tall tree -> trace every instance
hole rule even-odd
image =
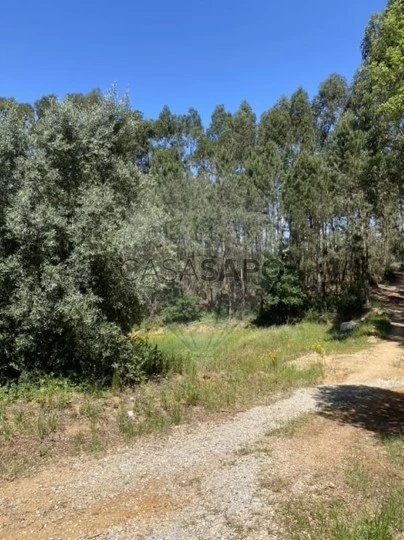
[[[365,64],[365,68],[368,72],[372,85],[372,94],[379,110],[398,126],[402,126],[404,119],[404,87],[403,83],[404,77],[404,0],[389,0],[388,6],[382,16],[378,18],[373,18],[366,34],[363,49]]]

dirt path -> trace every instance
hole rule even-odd
[[[304,471],[297,465],[300,449],[290,447],[287,441],[276,447],[277,458],[269,456],[268,446],[260,444],[268,433],[302,415],[317,411],[320,405],[325,417],[338,410],[341,416],[350,414],[350,424],[372,431],[377,430],[377,425],[365,425],[371,416],[374,423],[378,419],[364,410],[379,399],[381,405],[378,410],[380,424],[391,430],[401,427],[387,424],[384,410],[389,394],[387,389],[404,387],[404,371],[402,337],[404,330],[400,319],[404,285],[402,279],[400,283],[383,291],[395,321],[391,339],[375,346],[369,351],[324,359],[327,371],[327,386],[301,390],[270,406],[258,407],[236,415],[221,424],[209,423],[177,427],[168,435],[152,437],[100,459],[72,460],[66,465],[51,468],[33,477],[14,481],[3,486],[0,491],[0,538],[9,539],[36,538],[46,539],[135,538],[167,539],[266,538],[284,538],[274,505],[268,504],[268,493],[263,496],[262,481],[270,463],[272,468],[296,473],[304,483]],[[330,455],[321,444],[317,447],[318,460],[328,462]],[[328,427],[321,436],[317,432],[317,442],[332,437],[333,430]],[[270,482],[265,489],[274,495],[279,487]],[[353,436],[354,427],[349,427],[349,437]],[[394,404],[388,404],[390,418]],[[305,448],[307,453],[313,448],[311,443]]]

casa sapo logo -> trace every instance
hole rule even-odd
[[[157,260],[149,259],[143,263],[134,257],[126,260],[122,266],[122,275],[129,281],[139,280],[143,281],[153,279],[164,282],[170,283],[188,281],[201,281],[211,283],[227,281],[244,282],[252,281],[258,277],[263,277],[267,279],[276,279],[283,270],[283,264],[278,258],[270,256],[261,261],[254,258],[244,258],[240,259],[230,258],[221,259],[212,257],[197,260],[191,257],[184,260],[176,260],[172,258]]]

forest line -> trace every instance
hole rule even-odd
[[[362,44],[363,61],[351,83],[334,73],[324,81],[313,99],[300,87],[289,97],[282,97],[258,119],[246,100],[233,115],[221,104],[214,109],[207,128],[193,107],[184,115],[173,114],[166,106],[156,120],[149,120],[132,108],[126,95],[120,98],[113,89],[106,96],[96,89],[88,94],[68,94],[62,101],[51,94],[40,99],[32,106],[7,98],[0,99],[0,370],[3,380],[23,371],[71,372],[110,378],[117,368],[124,378],[135,380],[154,351],[127,338],[128,332],[145,317],[162,317],[168,320],[193,320],[203,309],[229,317],[245,317],[249,312],[265,323],[283,323],[301,318],[310,309],[317,312],[337,310],[351,314],[369,303],[371,285],[377,283],[402,256],[404,124],[404,0],[390,0],[385,11],[372,17]],[[192,273],[169,283],[141,270],[151,260],[158,274],[163,260],[171,260],[180,276],[184,265],[198,266],[203,261],[235,261],[233,278],[220,273],[215,280],[194,279]],[[249,271],[242,261],[259,261],[260,271],[251,280],[245,278]]]

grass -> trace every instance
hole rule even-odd
[[[376,330],[379,337],[383,339],[387,339],[391,329],[391,320],[389,316],[385,313],[375,316],[369,320],[369,324],[375,327]]]
[[[345,485],[339,487],[338,491],[343,491],[343,495],[328,498],[326,494],[320,497],[313,497],[309,495],[290,499],[284,507],[283,512],[288,533],[288,538],[319,540],[326,538],[330,540],[392,540],[404,531],[404,488],[390,468],[388,461],[385,465],[385,473],[370,471],[365,464],[358,459],[349,457],[343,476]]]
[[[393,437],[385,437],[380,439],[385,448],[391,460],[395,463],[399,465],[404,466],[404,435]]]
[[[392,540],[399,537],[398,535],[404,532],[404,514],[402,510],[404,506],[404,488],[396,484],[389,486],[382,492],[373,491],[375,511],[366,510],[359,513],[359,517],[341,499],[335,498],[314,503],[309,503],[303,500],[294,501],[293,505],[288,505],[285,513],[289,523],[289,538],[295,539],[308,538],[312,540],[355,540]]]
[[[28,457],[24,456],[20,457],[11,459],[4,459],[4,458],[0,460],[0,477],[8,479],[12,479],[20,477],[29,474],[35,470],[35,465],[34,461]]]
[[[41,462],[43,455],[49,456],[99,450],[143,434],[165,430],[171,426],[224,411],[228,412],[241,410],[256,404],[268,403],[281,393],[303,386],[313,386],[321,380],[323,370],[319,362],[302,369],[289,361],[312,352],[322,355],[329,353],[355,351],[368,346],[369,329],[357,330],[345,340],[333,340],[326,326],[316,323],[304,322],[296,325],[265,329],[245,328],[222,322],[212,327],[207,324],[187,327],[172,327],[145,333],[149,340],[163,350],[171,360],[166,378],[145,382],[134,389],[120,389],[114,384],[110,389],[73,384],[69,381],[48,377],[31,384],[27,383],[0,388],[0,444],[3,448],[1,458],[6,462],[11,455],[17,461]]]
[[[259,483],[261,488],[277,493],[290,488],[290,484],[291,484],[290,480],[281,475],[267,475],[269,476],[264,476],[260,478],[260,482]]]
[[[331,528],[331,540],[391,540],[399,534],[404,532],[404,516],[403,512],[404,502],[404,489],[397,488],[391,488],[388,494],[384,499],[378,511],[374,514],[366,514],[351,526],[344,523],[339,516],[334,521]]]
[[[143,433],[164,429],[171,425],[178,424],[188,419],[195,410],[211,413],[243,409],[254,403],[269,402],[275,394],[293,388],[315,384],[322,376],[322,368],[316,364],[306,369],[301,369],[279,360],[274,355],[268,360],[268,355],[264,358],[246,358],[245,362],[235,360],[226,366],[221,362],[220,367],[210,371],[198,371],[194,363],[190,362],[189,367],[181,373],[166,380],[162,384],[148,383],[138,389],[138,395],[133,408],[137,429],[128,429],[126,425],[128,420],[120,421],[122,431],[132,434]]]
[[[57,413],[51,410],[52,411],[42,411],[37,415],[35,425],[34,423],[36,433],[40,441],[44,440],[44,439],[48,434],[56,432],[60,426],[60,422],[59,417]]]
[[[392,540],[399,537],[398,535],[404,532],[404,514],[402,510],[404,506],[404,487],[397,485],[387,486],[384,493],[378,495],[379,500],[373,504],[377,507],[374,511],[367,510],[360,512],[359,518],[341,499],[336,498],[311,504],[304,500],[294,501],[293,505],[288,505],[285,512],[289,525],[289,538],[296,539],[308,538],[312,540],[373,540]],[[378,493],[374,492],[373,495],[376,499]]]
[[[321,354],[354,352],[366,346],[368,337],[376,332],[373,320],[369,320],[344,339],[336,339],[336,336],[330,334],[329,328],[325,325],[312,322],[305,322],[292,326],[275,327],[266,329],[258,328],[249,328],[239,329],[230,325],[201,331],[192,326],[188,329],[179,326],[162,329],[160,333],[151,332],[145,335],[155,344],[170,356],[183,359],[184,363],[196,360],[199,370],[220,370],[228,367],[230,363],[237,362],[245,364],[250,361],[252,369],[256,368],[257,363],[267,364],[273,357],[283,362],[311,352],[316,352]]]
[[[277,429],[268,431],[267,436],[282,436],[288,438],[293,437],[299,429],[308,424],[315,417],[314,413],[306,413],[286,423]]]
[[[404,532],[404,487],[401,482],[403,461],[404,437],[379,439],[379,456],[377,469],[371,468],[362,458],[354,457],[348,452],[345,468],[342,473],[342,483],[338,480],[339,476],[338,470],[334,472],[330,464],[330,478],[337,482],[333,487],[339,495],[330,497],[330,493],[319,492],[313,496],[313,492],[286,497],[287,501],[283,506],[283,515],[287,538],[293,539],[330,540],[393,540],[401,537]],[[386,448],[387,454],[383,455],[382,446]],[[366,445],[366,440],[360,444]],[[281,490],[284,490],[280,481]],[[274,491],[273,486],[268,486]],[[289,436],[288,431],[284,435]]]

